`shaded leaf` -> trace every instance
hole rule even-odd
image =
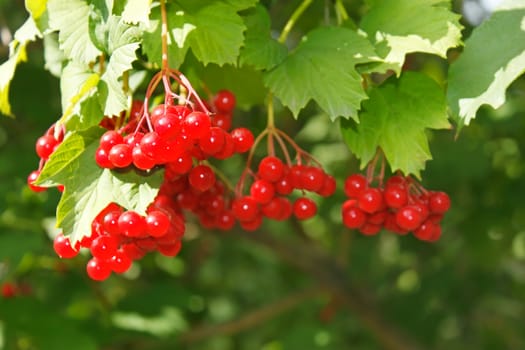
[[[95,161],[95,154],[103,129],[95,127],[84,132],[69,135],[52,155],[44,167],[38,181],[41,186],[55,186],[62,183],[65,188],[57,208],[57,225],[75,242],[85,236],[91,234],[91,223],[101,210],[112,202],[117,203],[129,210],[134,210],[144,215],[147,208],[156,196],[163,179],[163,171],[154,171],[149,174],[139,174],[132,171],[125,173],[120,173],[100,168]]]
[[[290,108],[296,118],[303,107],[312,99],[334,120],[338,117],[352,118],[357,119],[357,111],[360,107],[360,102],[367,97],[361,83],[362,79],[360,74],[355,69],[356,64],[374,61],[374,49],[368,40],[350,29],[338,27],[326,27],[316,29],[308,34],[294,51],[283,61],[267,73],[264,78],[265,84],[284,105]]]
[[[122,18],[125,23],[130,23],[134,24],[143,23],[146,25],[149,25],[149,16],[150,12],[151,0],[128,0],[126,4],[122,13]]]
[[[422,52],[438,55],[445,58],[448,49],[460,45],[462,27],[459,22],[460,15],[453,13],[450,9],[450,2],[441,0],[399,0],[395,1],[381,0],[375,2],[368,13],[364,16],[360,25],[376,46],[377,51],[384,61],[382,65],[374,67],[373,71],[384,72],[388,69],[392,69],[399,75],[407,53]]]
[[[524,2],[506,1],[498,10],[493,13],[492,17],[475,28],[471,36],[465,43],[465,49],[461,56],[451,65],[449,73],[448,99],[453,115],[459,117],[464,124],[468,125],[475,116],[477,111],[482,105],[487,104],[495,108],[500,107],[505,101],[505,92],[509,85],[525,71],[525,28],[523,24],[525,13],[525,6]]]
[[[427,160],[431,159],[427,136],[425,129],[443,129],[449,127],[446,102],[443,90],[435,81],[420,73],[405,72],[398,81],[393,78],[382,85],[371,90],[369,99],[363,103],[363,109],[360,113],[360,124],[350,121],[343,121],[342,128],[344,139],[350,149],[361,161],[361,165],[363,169],[374,156],[379,147],[383,151],[392,171],[400,170],[404,173],[419,176],[419,172],[423,169]]]

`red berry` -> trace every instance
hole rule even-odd
[[[374,213],[382,209],[384,203],[383,199],[383,195],[379,189],[375,188],[368,188],[361,192],[358,198],[358,207],[367,213]]]
[[[236,128],[230,133],[234,141],[235,149],[235,153],[243,153],[249,151],[253,145],[254,141],[254,137],[251,131],[246,128]]]
[[[184,133],[192,140],[197,140],[205,135],[211,126],[211,122],[210,117],[206,114],[202,112],[195,111],[184,117],[182,124]]]
[[[346,208],[342,209],[342,218],[343,224],[347,227],[351,229],[358,229],[362,227],[366,223],[367,217],[366,213],[365,213],[360,209],[354,206]]]
[[[151,236],[156,237],[160,237],[166,234],[168,230],[170,225],[170,221],[168,216],[164,213],[160,211],[154,211],[150,211],[146,217],[146,227],[147,231]]]
[[[232,212],[230,211],[223,211],[223,212],[219,214],[216,218],[216,224],[218,229],[226,231],[232,229],[235,224],[235,218]]]
[[[276,182],[282,178],[284,174],[285,170],[285,166],[280,159],[274,156],[268,156],[263,158],[259,164],[258,169],[258,176],[262,179],[272,182]]]
[[[12,283],[7,282],[2,284],[1,293],[3,298],[11,298],[16,296],[18,292],[18,289],[16,285]]]
[[[100,147],[109,152],[110,149],[115,145],[120,144],[124,142],[122,135],[118,133],[119,132],[113,130],[109,130],[102,135],[100,139]]]
[[[132,261],[128,255],[127,255],[122,251],[118,251],[111,257],[110,262],[110,268],[113,272],[118,273],[120,274],[125,272],[131,267]]]
[[[282,198],[284,197],[273,197],[270,201],[263,206],[261,207],[261,211],[264,216],[269,218],[271,219],[278,220],[280,217],[283,209]]]
[[[156,160],[148,156],[143,152],[141,147],[138,145],[133,147],[132,154],[133,165],[137,168],[143,170],[147,170],[152,169],[156,164]]]
[[[211,127],[202,138],[199,139],[199,144],[200,148],[205,154],[209,155],[213,155],[223,150],[225,143],[225,132],[223,129],[216,127]]]
[[[235,199],[232,203],[232,209],[233,213],[237,219],[241,222],[246,221],[253,221],[259,214],[259,206],[257,202],[252,197],[246,196]]]
[[[102,281],[108,278],[111,274],[111,270],[108,262],[94,257],[88,261],[86,268],[88,276],[92,279],[98,281]]]
[[[64,236],[63,233],[59,233],[55,238],[53,243],[53,247],[57,255],[61,258],[69,259],[74,257],[78,254],[78,250],[75,250],[73,246],[71,244],[69,237]]]
[[[182,246],[182,242],[179,240],[172,244],[166,245],[159,245],[157,248],[159,252],[160,253],[165,256],[169,257],[173,257],[177,255],[180,251]]]
[[[397,225],[404,230],[411,231],[419,227],[422,221],[421,214],[418,208],[409,205],[399,209],[397,212],[395,217]]]
[[[122,210],[115,210],[106,214],[103,218],[102,224],[103,226],[104,231],[112,235],[116,235],[120,234],[120,228],[119,230],[118,220],[122,212]]]
[[[219,113],[215,115],[214,115],[212,119],[212,125],[220,128],[226,131],[230,130],[230,129],[232,125],[232,116],[229,114]]]
[[[328,197],[334,194],[336,189],[336,181],[334,177],[330,175],[326,174],[322,187],[317,191],[318,194],[324,197]]]
[[[166,154],[166,142],[158,133],[154,132],[149,132],[144,135],[140,142],[140,147],[143,153],[149,157],[155,160],[156,164],[161,164],[165,162]]]
[[[292,193],[294,189],[294,187],[291,181],[289,174],[285,174],[281,179],[274,183],[275,187],[275,192],[279,194],[284,196],[288,195]]]
[[[268,181],[261,179],[254,181],[250,188],[250,194],[252,198],[256,201],[261,204],[265,204],[272,200],[275,194],[275,190],[273,184]]]
[[[192,168],[193,164],[192,158],[190,154],[185,152],[186,153],[183,153],[172,162],[168,163],[166,167],[166,171],[168,172],[172,172],[179,175],[188,173]]]
[[[263,219],[262,221],[262,216],[256,216],[253,220],[249,221],[240,221],[240,225],[243,230],[251,232],[256,230],[261,226]]]
[[[325,178],[325,174],[323,170],[317,167],[309,166],[304,168],[304,170],[301,175],[301,188],[306,189],[304,190],[315,192],[321,189],[323,185]]]
[[[119,240],[114,236],[109,236],[105,235],[103,236],[99,236],[98,238],[94,239],[91,245],[91,253],[93,256],[102,260],[107,260],[111,258],[116,252],[118,248]]]
[[[95,156],[95,160],[98,166],[102,168],[106,168],[110,169],[114,168],[114,164],[110,161],[109,156],[109,150],[99,147],[96,151]]]
[[[181,122],[180,118],[176,115],[171,113],[167,113],[154,121],[153,125],[154,129],[163,139],[167,140],[171,139],[175,137],[180,133],[181,129]]]
[[[146,229],[146,225],[144,217],[133,211],[126,211],[121,214],[118,220],[118,225],[119,229],[125,236],[132,237],[140,237],[144,235]]]
[[[362,234],[370,236],[373,235],[375,235],[380,232],[381,228],[381,225],[376,225],[368,222],[364,224],[359,230]]]
[[[384,197],[385,203],[388,207],[396,209],[400,208],[404,206],[408,203],[408,194],[406,186],[398,184],[393,184],[386,187],[384,193]]]
[[[30,173],[27,178],[27,183],[30,189],[34,192],[42,192],[47,190],[47,188],[36,185],[34,183],[38,178],[40,174],[40,171],[36,170]]]
[[[55,148],[59,143],[52,135],[44,135],[37,139],[36,146],[35,145],[37,155],[41,158],[44,159],[48,159],[49,157],[53,152]]]
[[[230,113],[235,107],[236,101],[235,96],[231,91],[227,90],[220,90],[216,95],[213,101],[214,105],[218,111],[225,113]]]
[[[434,234],[437,225],[432,222],[432,221],[428,220],[424,222],[423,222],[413,233],[415,237],[419,239],[424,241],[428,241],[431,240]]]
[[[140,142],[144,136],[144,134],[140,132],[135,132],[137,133],[130,134],[125,136],[124,139],[124,143],[128,144],[129,145],[133,148],[141,144],[140,143]]]
[[[344,184],[344,191],[347,197],[354,198],[359,197],[362,192],[368,187],[368,183],[366,179],[363,175],[359,174],[354,174],[347,177]]]
[[[430,195],[429,202],[429,207],[430,211],[434,214],[443,214],[449,210],[451,204],[449,196],[444,192],[434,192]]]
[[[188,176],[189,182],[192,187],[202,192],[212,188],[216,181],[215,174],[212,169],[208,166],[204,165],[198,165],[191,170]]]
[[[123,144],[118,144],[112,147],[108,155],[109,160],[113,165],[115,167],[119,168],[123,168],[128,166],[132,163],[133,159],[132,152],[132,148],[128,144],[122,143]]]
[[[317,212],[317,206],[315,202],[309,198],[301,197],[296,200],[293,205],[293,212],[297,219],[302,220],[308,219],[314,216]]]

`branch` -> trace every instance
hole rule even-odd
[[[178,339],[180,343],[193,343],[219,335],[233,335],[252,328],[294,308],[298,306],[306,300],[322,295],[323,290],[318,287],[313,288],[311,287],[306,289],[289,295],[281,299],[251,311],[247,313],[238,319],[220,324],[212,325],[205,325],[192,329],[181,335]]]

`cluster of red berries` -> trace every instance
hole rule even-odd
[[[295,164],[290,166],[286,165],[281,159],[275,156],[266,156],[258,163],[258,168],[250,187],[249,195],[237,197],[232,204],[232,210],[235,217],[245,230],[255,230],[261,225],[263,217],[279,221],[288,219],[292,214],[299,220],[309,219],[317,213],[317,205],[313,200],[305,196],[305,192],[312,192],[325,197],[332,195],[335,191],[336,185],[334,177],[324,172],[322,168],[316,166]],[[288,197],[295,189],[300,190],[303,195],[292,202]],[[241,188],[243,179],[240,180]]]
[[[349,199],[342,205],[342,220],[346,227],[359,230],[364,235],[375,235],[383,228],[401,235],[411,233],[420,240],[433,242],[439,239],[441,235],[441,220],[450,207],[450,198],[445,192],[429,191],[425,189],[411,177],[405,177],[398,175],[390,177],[383,188],[370,186],[369,182],[362,174],[354,174],[347,177],[344,186],[344,192]]]
[[[123,136],[123,133],[130,129],[128,124],[119,131],[109,130],[102,135],[95,157],[98,165],[104,168],[125,168],[132,165],[141,170],[149,170],[158,165],[165,165],[169,164],[181,174],[187,173],[192,167],[194,158],[199,161],[212,157],[218,159],[226,159],[237,153],[247,152],[253,144],[253,135],[247,128],[238,128],[229,132],[222,128],[212,124],[213,118],[206,113],[198,110],[191,110],[188,106],[160,104],[154,108],[148,118],[147,123],[139,124],[134,131]],[[135,125],[136,121],[132,120],[130,125]]]
[[[176,211],[170,199],[160,194],[149,207],[146,216],[142,216],[134,211],[128,211],[114,203],[110,204],[98,214],[92,223],[91,235],[84,237],[73,246],[68,238],[62,234],[57,235],[54,240],[54,249],[59,257],[68,259],[76,256],[82,247],[89,249],[93,257],[87,263],[87,273],[90,278],[99,281],[107,279],[113,271],[118,274],[126,272],[130,268],[132,261],[140,259],[148,252],[157,251],[166,256],[176,256],[181,249],[181,239],[184,234],[185,226],[184,218],[180,212]]]
[[[47,190],[47,187],[38,186],[33,183],[37,180],[43,167],[51,155],[57,148],[64,139],[64,128],[55,128],[55,124],[46,131],[46,133],[37,139],[35,147],[36,153],[40,157],[39,168],[33,171],[28,175],[27,179],[27,183],[30,189],[35,192],[42,192]],[[63,189],[63,186],[59,186],[58,188],[62,193]]]

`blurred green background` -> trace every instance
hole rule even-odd
[[[29,47],[29,62],[19,66],[12,86],[11,99],[16,119],[0,119],[0,283],[4,296],[0,298],[0,349],[32,350],[93,349],[188,349],[202,350],[251,349],[277,350],[286,349],[525,349],[525,340],[525,137],[525,79],[519,79],[509,88],[506,104],[498,110],[481,109],[476,120],[457,137],[450,131],[433,133],[431,147],[434,158],[423,174],[424,187],[446,191],[454,204],[443,222],[443,235],[439,242],[430,244],[384,232],[371,238],[344,229],[339,219],[342,192],[321,204],[319,216],[305,224],[293,222],[282,224],[266,223],[259,232],[205,232],[190,221],[182,253],[174,260],[151,254],[124,276],[113,276],[103,284],[90,281],[84,271],[87,256],[64,262],[55,257],[46,228],[51,226],[59,193],[54,190],[35,195],[26,186],[26,176],[38,166],[33,143],[60,115],[59,82],[43,69],[41,43]],[[357,170],[357,163],[341,142],[337,126],[311,111],[296,124],[285,110],[280,112],[280,125],[323,162],[327,170],[337,176],[340,186],[345,176]],[[22,1],[0,0],[0,62],[6,60],[9,34],[26,19]],[[442,78],[444,66],[442,61],[415,55],[414,64],[434,77]],[[258,109],[236,114],[237,122],[257,119]],[[278,13],[289,5],[283,2],[273,6],[277,27],[282,26]],[[17,296],[8,298],[5,285],[17,288]]]

